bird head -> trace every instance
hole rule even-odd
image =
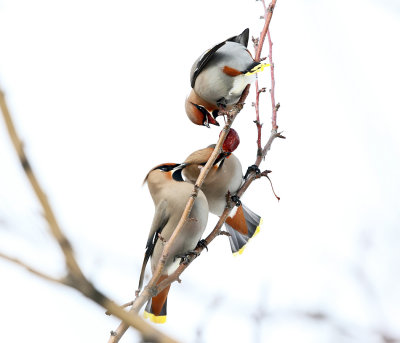
[[[196,95],[193,89],[189,96],[185,102],[185,109],[188,117],[194,124],[198,125],[202,125],[210,128],[210,124],[218,126],[220,125],[215,119],[218,114],[218,109],[207,103],[200,98],[200,97]]]

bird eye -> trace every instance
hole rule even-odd
[[[169,168],[164,166],[165,167],[160,167],[159,169],[165,172],[169,171]]]

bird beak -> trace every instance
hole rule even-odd
[[[220,126],[220,125],[214,118],[211,114],[207,114],[208,123],[211,124],[215,125],[216,126]],[[208,126],[209,128],[209,125]]]
[[[210,124],[218,126],[220,126],[220,125],[215,119],[213,116],[204,106],[195,104],[196,103],[190,103],[194,106],[199,110],[204,117],[203,121],[203,125],[209,128],[210,128]]]

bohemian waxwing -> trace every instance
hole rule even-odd
[[[208,50],[201,55],[194,63],[191,70],[190,77],[192,90],[185,102],[185,110],[190,120],[197,125],[203,125],[209,127],[209,124],[219,125],[215,119],[218,115],[218,109],[223,108],[231,109],[232,105],[237,103],[245,87],[256,79],[256,73],[263,70],[266,65],[255,61],[247,48],[249,33],[249,29],[245,29],[240,35],[232,37]]]
[[[151,266],[153,273],[159,261],[163,251],[163,240],[169,240],[175,229],[181,217],[187,202],[193,190],[193,186],[183,180],[181,174],[182,170],[179,164],[167,163],[158,166],[152,169],[146,177],[144,182],[147,182],[149,190],[155,206],[155,213],[148,237],[142,269],[139,282],[139,291],[142,287],[145,268],[148,260],[151,256]],[[178,257],[183,257],[195,249],[204,231],[207,224],[209,210],[207,200],[203,192],[200,190],[190,214],[189,220],[185,223],[180,235],[178,236],[166,261],[164,269],[158,283],[162,281],[175,271],[181,262]],[[170,285],[156,296],[149,300],[146,306],[144,314],[145,317],[156,323],[165,323],[166,317],[167,297]]]
[[[207,198],[210,212],[218,216],[221,216],[226,206],[228,192],[233,197],[242,184],[243,180],[242,167],[240,162],[234,154],[230,153],[222,152],[215,162],[213,167],[209,172],[201,188]],[[225,227],[230,234],[231,249],[234,254],[241,254],[246,244],[259,230],[261,223],[261,217],[254,213],[238,201],[241,205],[234,208],[225,223]],[[206,148],[194,152],[188,156],[183,165],[183,174],[186,180],[192,183],[195,183],[203,166],[204,166],[214,150],[215,145],[211,145]]]

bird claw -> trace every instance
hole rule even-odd
[[[240,198],[236,195],[232,195],[234,196],[231,196],[231,200],[234,202],[237,207],[241,206],[241,202]]]
[[[216,103],[219,108],[225,109],[227,105],[227,100],[223,97],[219,99],[218,99]]]
[[[207,241],[205,239],[201,239],[197,244],[196,248],[197,247],[200,247],[204,248],[208,251]]]
[[[190,255],[195,255],[196,257],[200,255],[200,253],[193,250],[191,250],[183,254],[177,255],[174,258],[174,262],[176,258],[180,258],[181,259],[180,264],[185,264],[185,265],[189,264],[190,260]]]
[[[254,165],[249,166],[244,177],[244,179],[247,179],[248,175],[252,172],[254,171],[257,174],[255,175],[259,175],[261,172],[257,165],[254,164]]]

